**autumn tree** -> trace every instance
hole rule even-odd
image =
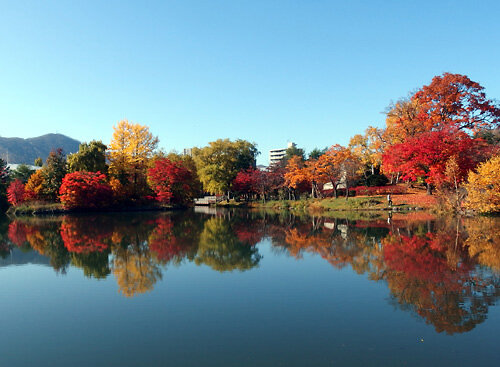
[[[192,172],[182,164],[182,161],[171,161],[166,158],[155,160],[152,167],[148,169],[148,181],[154,192],[156,193],[158,201],[165,203],[187,204],[192,201],[196,192],[195,178]]]
[[[105,175],[99,172],[95,172],[77,171],[78,172],[69,173],[64,177],[60,189],[60,200],[64,207],[68,209],[85,208],[102,208],[110,205],[112,197],[112,190],[108,183]]]
[[[445,129],[438,131],[430,131],[409,139],[403,143],[393,145],[387,148],[383,156],[384,171],[390,173],[401,172],[403,179],[414,181],[420,178],[424,179],[427,184],[428,192],[431,193],[432,187],[446,181],[446,164],[452,155],[456,157],[459,170],[457,173],[457,181],[462,182],[468,171],[472,169],[488,155],[484,143],[481,139],[473,139],[466,133],[452,129]]]
[[[79,146],[79,151],[68,155],[67,160],[69,172],[82,171],[107,173],[106,154],[107,146],[100,141],[93,140],[89,143],[81,143]]]
[[[238,172],[235,178],[232,182],[231,187],[232,187],[232,191],[244,196],[248,201],[250,198],[250,196],[256,192],[255,190],[257,183],[256,181],[260,178],[258,175],[258,170],[251,168]]]
[[[362,164],[367,167],[371,175],[375,175],[380,169],[382,161],[382,154],[387,144],[384,137],[384,133],[383,129],[376,128],[371,126],[365,130],[365,134],[355,134],[350,140],[348,147],[354,155],[358,157]]]
[[[231,141],[228,139],[221,139],[209,143],[209,145],[203,148],[197,148],[193,149],[193,157],[196,164],[198,175],[205,191],[217,194],[228,193],[228,198],[232,182],[240,171],[253,167],[255,168],[258,151],[255,144],[242,140]]]
[[[126,120],[122,120],[114,128],[113,136],[109,147],[108,158],[110,163],[109,166],[109,171],[111,175],[120,181],[122,185],[131,187],[129,191],[133,198],[137,199],[144,195],[144,191],[147,187],[147,181],[146,174],[149,163],[154,154],[158,144],[158,138],[152,135],[147,126],[131,123]]]
[[[500,107],[494,101],[487,99],[484,89],[480,84],[471,80],[466,75],[445,73],[443,75],[434,77],[429,85],[426,85],[414,94],[412,100],[419,104],[422,113],[425,115],[424,124],[427,130],[434,129],[438,129],[451,126],[461,130],[476,131],[482,128],[495,128],[500,126]]]
[[[340,185],[344,185],[346,190],[346,200],[348,197],[348,190],[358,178],[362,169],[361,159],[353,153],[349,148],[343,147],[337,144],[333,146],[323,155],[316,161],[316,172],[321,182],[330,182],[334,191],[335,197],[337,197],[337,190]]]
[[[7,196],[8,200],[11,205],[16,206],[24,202],[26,198],[25,190],[24,185],[22,181],[18,179],[12,181],[9,186],[7,190]]]
[[[45,186],[45,179],[43,171],[40,169],[30,176],[25,186],[26,196],[26,200],[42,200],[45,198],[43,190]]]
[[[431,129],[424,124],[426,117],[422,110],[421,105],[422,104],[411,96],[407,98],[402,98],[388,107],[386,113],[386,128],[382,136],[384,141],[390,144],[402,143],[408,139],[416,136]]]
[[[306,164],[300,156],[296,155],[290,158],[286,166],[286,171],[284,175],[285,181],[286,186],[293,190],[293,193],[295,197],[295,191],[301,192],[308,191],[311,187],[311,172],[306,165]]]
[[[38,167],[42,167],[43,165],[43,161],[41,157],[37,157],[34,161],[34,165]]]
[[[464,185],[468,193],[466,203],[466,207],[481,213],[496,212],[500,212],[500,155],[496,155],[489,160],[479,165],[476,171],[471,171],[468,176],[467,183]]]

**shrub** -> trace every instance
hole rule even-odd
[[[399,194],[404,194],[407,192],[407,188],[404,186],[400,186],[393,185],[391,186],[374,186],[370,187],[364,186],[358,186],[349,190],[355,191],[356,195],[364,195],[369,196],[376,195]]]
[[[63,179],[60,191],[60,200],[65,209],[86,208],[102,208],[108,206],[111,202],[113,193],[111,188],[106,181],[106,176],[99,172],[87,172],[83,171],[66,174]]]

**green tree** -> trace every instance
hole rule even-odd
[[[7,189],[9,182],[9,169],[8,169],[6,161],[0,158],[0,210],[1,210],[5,209],[8,205],[7,198]]]
[[[35,171],[28,166],[24,164],[20,164],[17,168],[16,170],[12,171],[11,176],[14,180],[17,179],[21,180],[25,185],[31,176]]]
[[[78,153],[68,155],[67,159],[69,172],[81,171],[96,172],[107,173],[106,154],[107,146],[100,141],[93,140],[89,143],[84,143],[80,144]]]
[[[43,161],[41,157],[39,157],[35,159],[34,164],[34,165],[38,167],[42,167],[43,165]]]
[[[300,148],[297,148],[295,144],[293,144],[289,147],[288,147],[285,153],[285,157],[282,159],[286,162],[288,162],[292,157],[297,156],[301,158],[303,160],[305,160],[305,153],[304,149]]]
[[[229,192],[232,182],[239,171],[251,168],[255,168],[258,151],[255,144],[244,140],[237,140],[233,142],[228,139],[221,139],[209,143],[209,145],[203,148],[197,148],[193,149],[193,157],[196,165],[199,178],[203,185],[205,191],[218,194]]]
[[[44,179],[44,183],[43,192],[46,197],[51,200],[56,201],[59,193],[59,189],[62,183],[62,180],[65,175],[67,171],[66,166],[66,162],[65,157],[61,148],[52,151],[47,158],[45,166],[42,172]]]
[[[309,160],[315,160],[319,158],[319,157],[327,152],[328,148],[329,147],[326,147],[322,149],[316,148],[314,148],[309,154]]]

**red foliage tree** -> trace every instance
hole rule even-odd
[[[444,73],[443,75],[434,77],[431,83],[425,86],[414,95],[413,99],[418,101],[421,113],[425,115],[421,119],[429,130],[448,126],[453,126],[459,129],[463,129],[476,130],[482,128],[492,128],[500,126],[500,108],[492,101],[487,99],[482,86],[476,82],[470,80],[467,76],[458,74]]]
[[[26,196],[25,187],[23,183],[20,179],[15,179],[9,186],[7,190],[7,196],[8,200],[11,205],[16,206],[24,202],[26,198]]]
[[[258,170],[251,168],[247,170],[243,170],[239,172],[235,178],[232,183],[232,187],[233,191],[246,196],[248,200],[250,195],[256,193],[257,181],[260,179]]]
[[[157,197],[157,201],[164,203],[173,203],[184,204],[190,201],[193,197],[195,189],[194,176],[191,170],[187,168],[179,161],[172,161],[166,158],[156,160],[152,168],[148,169],[148,180]]]
[[[107,206],[110,204],[113,193],[109,184],[107,183],[105,175],[99,172],[75,172],[67,174],[64,176],[60,190],[60,200],[64,207],[69,209],[80,208],[102,208]]]
[[[459,169],[458,176],[460,181],[464,180],[469,170],[473,169],[482,161],[488,157],[490,148],[488,148],[482,139],[474,139],[464,132],[451,129],[446,129],[438,131],[429,131],[409,139],[403,143],[393,145],[387,148],[383,156],[383,163],[384,171],[391,173],[401,172],[403,179],[414,181],[419,177],[423,177],[428,184],[438,184],[446,180],[445,174],[447,161],[452,157],[456,158]]]

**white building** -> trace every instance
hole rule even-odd
[[[288,148],[295,147],[295,143],[291,142],[289,142],[287,148],[275,149],[270,150],[269,153],[269,160],[270,166],[279,162],[285,157],[286,151]]]

